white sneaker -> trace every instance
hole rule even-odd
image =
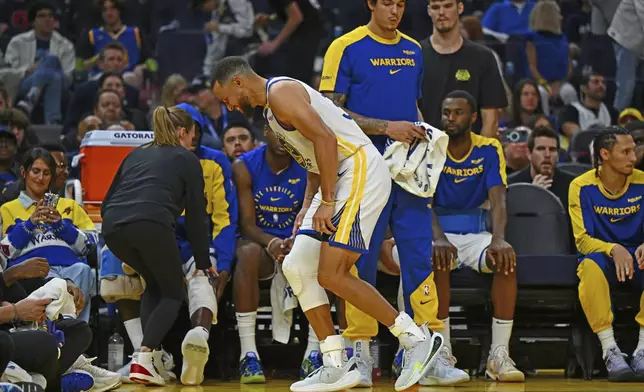
[[[401,372],[395,383],[395,391],[401,391],[410,388],[418,382],[436,359],[443,345],[444,340],[442,335],[438,333],[431,333],[425,323],[420,328],[420,332],[414,328],[400,335],[400,339],[401,345],[405,348],[403,356]]]
[[[492,353],[491,351],[487,361],[486,372],[487,377],[493,380],[504,382],[521,382],[525,381],[525,377],[523,373],[517,369],[516,369],[514,361],[510,358],[508,348],[507,346],[498,346]]]
[[[373,366],[373,359],[369,357],[359,357],[361,358],[356,357],[356,362],[357,368],[360,373],[360,379],[358,385],[355,386],[358,388],[369,388],[373,386],[372,378]]]
[[[182,344],[182,348],[183,362],[181,376],[181,383],[185,385],[200,385],[204,379],[204,369],[209,357],[208,334],[202,327],[196,327],[187,332]]]
[[[7,366],[4,372],[1,376],[0,381],[5,382],[13,383],[26,382],[33,382],[33,378],[29,373],[13,362],[10,361]]]
[[[172,370],[174,369],[175,365],[172,354],[163,349],[159,352],[161,352],[162,372],[165,374],[162,374],[166,382],[171,381],[177,381],[177,376]]]
[[[94,385],[91,391],[96,392],[103,392],[117,389],[121,384],[121,377],[118,373],[109,371],[97,366],[91,364],[97,358],[87,358],[81,354],[67,372],[79,369],[90,374],[94,379]]]
[[[441,386],[454,385],[469,381],[470,379],[469,375],[461,369],[455,368],[456,360],[453,356],[449,347],[444,346],[439,353],[436,360],[419,381],[419,384],[424,386],[443,385]]]
[[[46,378],[42,375],[38,373],[29,372],[30,376],[32,377],[33,383],[37,384],[43,388],[44,389],[46,389],[47,386],[47,382]]]
[[[157,355],[156,352],[135,352],[131,361],[130,374],[130,380],[135,383],[147,385],[165,386],[166,382],[162,375],[161,371],[154,358]]]
[[[353,388],[360,382],[360,373],[355,362],[355,358],[351,358],[340,368],[324,366],[320,367],[307,376],[304,380],[298,381],[291,385],[290,390],[293,392],[333,392]]]

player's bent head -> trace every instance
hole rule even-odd
[[[623,128],[615,126],[603,128],[593,139],[593,150],[594,164],[595,168],[608,166],[614,171],[620,174],[628,176],[632,173],[636,160],[635,147],[635,143],[632,136],[628,131]]]
[[[449,137],[458,137],[463,135],[470,130],[477,118],[477,106],[476,101],[471,94],[462,90],[456,90],[449,93],[443,100],[441,109],[443,128]]]
[[[229,110],[237,110],[241,112],[249,119],[254,113],[254,109],[250,102],[250,96],[255,94],[249,90],[251,87],[250,79],[257,76],[249,64],[244,58],[236,56],[231,56],[225,58],[218,62],[213,76],[213,91],[216,97],[227,106]]]

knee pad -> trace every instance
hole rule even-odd
[[[212,323],[213,325],[217,323],[217,300],[213,286],[210,283],[208,278],[201,271],[198,275],[188,279],[187,284],[188,299],[189,313],[191,317],[198,309],[203,308],[209,309],[213,314],[213,318]]]
[[[318,271],[321,242],[305,235],[298,235],[289,254],[286,257],[282,265],[282,270],[301,306],[305,312],[315,307],[328,304],[328,297],[325,291],[318,282]]]
[[[145,284],[142,278],[138,276],[114,275],[112,276],[103,277],[100,282],[100,296],[108,303],[113,303],[122,300],[132,300],[139,301],[145,289]]]

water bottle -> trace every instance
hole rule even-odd
[[[112,371],[116,371],[120,369],[123,365],[124,357],[124,342],[122,337],[116,332],[111,336],[108,341],[108,370]]]
[[[382,373],[379,356],[380,352],[379,353],[380,346],[378,338],[374,337],[370,342],[370,354],[373,361],[372,377],[373,381],[377,381],[381,377]]]

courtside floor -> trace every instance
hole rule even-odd
[[[562,376],[542,375],[530,377],[524,384],[495,383],[477,379],[456,387],[421,387],[417,386],[407,391],[414,392],[523,392],[547,392],[551,391],[564,392],[600,392],[609,391],[632,392],[644,392],[644,383],[612,383],[602,379],[587,381],[572,379],[567,379]],[[137,392],[230,392],[234,391],[257,392],[289,391],[290,380],[270,380],[264,385],[241,385],[237,382],[229,382],[225,383],[214,380],[209,380],[199,387],[186,387],[179,384],[166,386],[162,388],[154,387],[144,387],[132,385],[123,385],[118,391]],[[351,389],[355,392],[386,392],[394,391],[393,382],[387,378],[377,383],[376,387],[370,388]]]

